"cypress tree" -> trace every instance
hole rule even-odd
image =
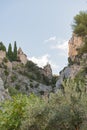
[[[13,60],[16,61],[17,59],[17,49],[16,40],[14,43],[14,47],[13,56]]]
[[[8,49],[7,56],[10,61],[14,60],[13,59],[13,55],[12,48],[11,42],[8,47]]]

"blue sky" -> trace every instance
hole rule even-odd
[[[58,74],[58,73],[63,67],[67,65],[67,60],[68,54],[67,50],[68,50],[67,44],[72,35],[72,30],[71,26],[73,22],[73,17],[81,11],[83,11],[87,10],[87,1],[85,0],[0,0],[0,41],[4,41],[3,42],[7,47],[10,42],[13,46],[14,41],[16,41],[18,46],[22,48],[22,49],[27,55],[29,59],[35,61],[39,66],[43,66],[48,62],[52,65],[53,73]]]

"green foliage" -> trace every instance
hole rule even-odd
[[[87,34],[87,12],[83,12],[85,11],[81,12],[74,17],[73,31],[73,32],[79,36],[86,36]]]
[[[28,61],[26,65],[26,66],[29,70],[30,71],[36,71],[37,72],[39,68],[38,67],[34,62],[30,61]]]
[[[8,58],[6,57],[4,57],[3,62],[7,63],[8,62]]]
[[[68,64],[69,66],[74,64],[74,62],[70,59],[72,58],[68,57]]]
[[[7,70],[8,69],[4,70],[5,75],[8,76],[9,75],[9,71]]]
[[[8,49],[7,56],[10,61],[13,61],[13,56],[12,47],[11,42],[8,47]]]
[[[14,43],[14,47],[13,56],[13,60],[16,61],[17,61],[17,49],[16,40]]]
[[[40,68],[34,63],[32,61],[28,61],[25,67],[27,67],[28,71],[29,72],[24,72],[24,76],[25,75],[30,78],[30,79],[35,80],[44,84],[49,85],[50,83],[48,77],[42,74]]]
[[[63,82],[64,89],[64,93],[63,94],[61,90],[58,90],[58,92],[54,94],[50,94],[50,98],[47,100],[44,96],[43,99],[32,94],[28,97],[24,95],[17,95],[10,100],[8,101],[4,101],[4,102],[0,104],[0,129],[3,130],[46,130],[86,130],[87,121],[86,117],[87,113],[87,95],[85,92],[81,82],[80,81],[78,85],[75,80],[71,80],[69,79]]]
[[[82,54],[87,53],[87,37],[85,37],[83,41],[84,41],[84,45],[79,49],[79,54]]]
[[[5,51],[6,51],[6,48],[2,42],[0,42],[0,50]]]
[[[53,75],[53,76],[51,81],[52,87],[55,87],[55,85],[58,79],[58,76],[57,75]]]
[[[20,90],[21,86],[17,84],[16,83],[15,89]]]
[[[18,94],[19,92],[20,91],[16,91],[18,90],[14,88],[16,87],[8,87],[8,89],[10,96],[13,96]]]
[[[11,43],[9,44],[7,54],[7,58],[11,61],[17,61],[17,49],[16,40],[14,43],[14,48],[12,52],[12,47]]]
[[[31,83],[30,82],[30,87],[33,88],[33,84]]]
[[[19,130],[22,120],[25,118],[25,112],[26,100],[26,96],[18,95],[15,97],[13,97],[11,101],[9,100],[10,101],[5,101],[5,102],[0,104],[1,107],[0,112],[0,129],[3,130]]]
[[[77,36],[81,36],[83,38],[83,42],[86,43],[78,50],[79,52],[79,54],[87,53],[87,12],[83,12],[85,11],[81,12],[74,17],[74,24],[72,25],[73,29],[73,31],[76,35],[77,33]]]
[[[11,82],[13,82],[17,80],[17,76],[13,74],[11,77]]]

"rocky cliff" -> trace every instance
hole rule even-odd
[[[68,55],[71,59],[73,62],[75,59],[76,55],[78,55],[78,50],[84,45],[83,38],[80,36],[75,35],[77,34],[73,34],[71,38],[68,43],[69,47],[69,51]]]
[[[69,43],[69,55],[68,62],[68,66],[65,67],[60,73],[58,81],[56,82],[56,86],[55,90],[56,90],[62,87],[62,84],[65,79],[71,78],[75,78],[77,75],[85,79],[85,83],[87,88],[87,78],[86,80],[87,74],[87,54],[86,52],[81,55],[78,54],[79,47],[80,49],[84,44],[84,42],[82,38],[83,37],[79,37],[74,34],[73,33],[71,40],[70,38],[68,45]]]

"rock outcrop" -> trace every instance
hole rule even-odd
[[[28,60],[26,54],[25,55],[20,47],[18,50],[18,55],[17,53],[18,57],[18,61],[19,61],[25,65],[26,64]]]
[[[82,37],[77,37],[74,33],[73,35],[69,42],[69,56],[71,63],[69,63],[69,65],[64,68],[60,73],[60,75],[58,81],[56,82],[56,86],[55,90],[56,90],[62,87],[62,82],[63,84],[64,79],[71,78],[75,78],[76,75],[81,71],[87,68],[87,53],[84,53],[81,55],[78,54],[78,49],[82,47],[84,44]],[[85,77],[87,75],[87,71],[86,73],[87,69],[85,72]]]
[[[2,61],[6,56],[6,52],[1,50],[0,51],[0,64]]]
[[[48,79],[50,79],[51,81],[52,77],[52,72],[51,65],[48,63],[45,67],[44,65],[43,71],[44,75],[48,77]]]
[[[73,34],[71,39],[70,39],[68,44],[69,46],[69,53],[68,54],[72,61],[74,61],[74,60],[76,56],[77,54],[78,56],[78,49],[82,47],[84,44],[82,37],[78,36],[75,35],[77,34]]]
[[[62,84],[64,80],[64,79],[73,78],[76,76],[81,69],[82,67],[78,65],[72,65],[68,67],[66,67],[61,71],[60,76],[57,82],[56,83],[56,90],[61,88]]]
[[[1,78],[0,76],[0,102],[6,99],[10,99],[10,97],[8,91],[4,89],[4,84],[2,79]]]

